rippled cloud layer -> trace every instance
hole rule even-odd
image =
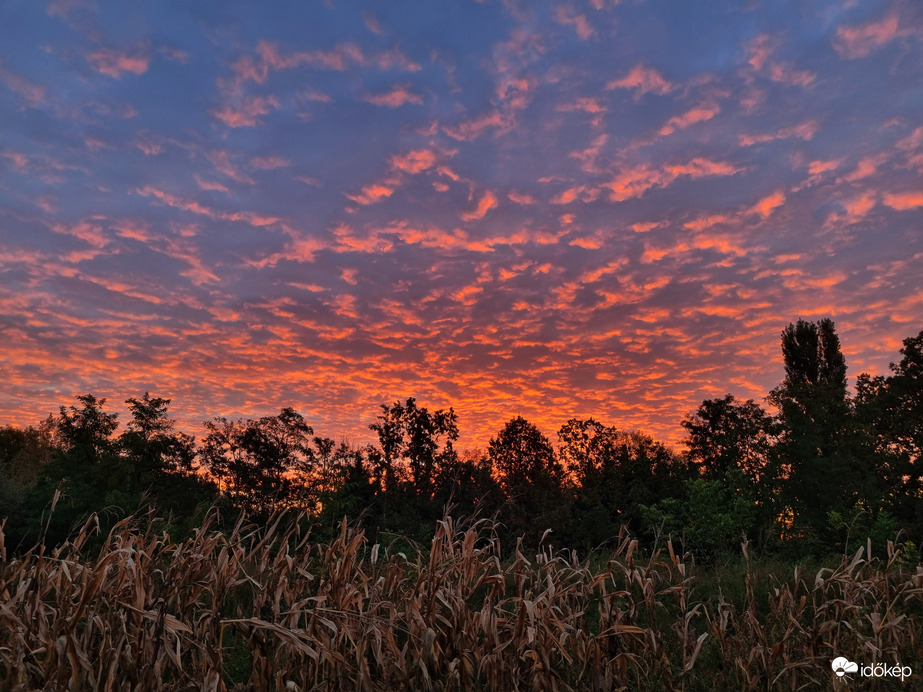
[[[396,3],[181,4],[173,6],[58,0],[7,4],[0,12],[0,308],[3,422],[30,424],[87,390],[118,403],[145,390],[174,399],[174,413],[190,432],[212,415],[259,416],[295,405],[322,433],[365,442],[380,403],[413,395],[429,407],[456,407],[465,445],[482,445],[511,416],[522,414],[550,433],[572,416],[590,416],[677,442],[682,418],[704,399],[729,393],[759,399],[782,378],[779,334],[790,321],[830,316],[837,322],[851,374],[884,371],[905,338],[923,329],[923,91],[923,15],[917,2],[616,2]]]

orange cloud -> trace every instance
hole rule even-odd
[[[403,155],[393,155],[391,158],[391,164],[392,168],[411,174],[415,174],[428,169],[435,165],[437,159],[435,154],[432,150],[426,149],[420,149],[418,150],[413,150]]]
[[[779,190],[761,199],[748,210],[748,213],[760,215],[764,219],[768,218],[774,210],[783,205],[786,199],[783,191]]]
[[[512,201],[518,204],[523,205],[528,205],[535,204],[536,200],[530,195],[513,191],[507,194],[507,197]]]
[[[698,232],[719,224],[723,224],[730,223],[736,219],[732,216],[721,214],[716,214],[699,217],[683,224],[685,228]]]
[[[623,78],[608,82],[606,86],[608,90],[623,88],[636,90],[635,97],[639,98],[643,95],[651,92],[662,95],[668,93],[675,87],[654,69],[638,64]]]
[[[563,191],[551,199],[551,203],[557,205],[568,204],[576,200],[585,187],[582,186],[577,186]]]
[[[497,200],[494,194],[488,190],[484,194],[479,201],[475,210],[461,214],[461,218],[466,221],[483,219],[489,210],[498,206]]]
[[[814,175],[818,175],[836,170],[842,162],[842,159],[825,161],[819,160],[810,162],[808,169],[809,174]]]
[[[357,195],[346,195],[348,198],[361,205],[369,205],[390,197],[394,193],[394,188],[383,184],[377,183],[363,187],[361,193]]]
[[[668,186],[681,177],[698,178],[719,175],[733,175],[743,169],[725,162],[714,161],[701,157],[695,157],[688,162],[680,164],[670,164],[657,168],[644,164],[621,172],[611,181],[604,186],[610,189],[610,199],[614,201],[623,201],[629,199],[642,197],[651,188]]]
[[[108,49],[102,49],[87,55],[87,60],[96,71],[114,78],[119,78],[126,73],[138,75],[145,73],[149,66],[149,56],[141,52],[133,54],[124,54]]]
[[[878,168],[888,157],[884,154],[877,154],[860,159],[855,169],[850,173],[844,176],[841,180],[847,182],[855,182],[871,176],[875,174]]]
[[[858,220],[864,217],[875,205],[875,198],[873,194],[866,193],[850,200],[844,203],[844,207],[851,219]]]
[[[899,33],[899,21],[896,12],[891,12],[881,20],[863,25],[851,27],[838,27],[834,41],[834,46],[841,55],[849,59],[863,57],[894,39]]]
[[[884,203],[893,209],[902,211],[919,207],[923,207],[923,191],[917,192],[909,192],[892,194],[887,192],[884,196]]]
[[[408,85],[396,85],[389,91],[384,93],[366,96],[364,100],[375,105],[396,108],[409,103],[418,105],[423,103],[423,97],[410,91]]]

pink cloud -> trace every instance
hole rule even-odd
[[[196,173],[194,177],[200,189],[207,191],[218,191],[228,193],[229,189],[224,185],[218,182],[204,180]]]
[[[755,70],[760,72],[775,49],[775,42],[768,34],[761,34],[751,40],[747,46],[748,57],[747,58],[748,64]]]
[[[137,75],[143,74],[148,70],[150,58],[143,50],[132,54],[122,53],[109,49],[100,49],[87,55],[87,60],[96,71],[114,78],[119,78],[126,73],[131,73]]]
[[[270,72],[291,69],[301,66],[340,71],[347,69],[351,64],[382,69],[399,69],[409,72],[419,71],[422,67],[405,56],[396,48],[372,55],[366,55],[358,45],[351,43],[339,44],[332,50],[319,50],[284,53],[274,44],[268,41],[260,41],[256,48],[256,58],[246,55],[238,59],[231,67],[239,84],[250,80],[261,84],[266,81]]]
[[[466,221],[483,219],[489,210],[498,206],[497,199],[493,193],[487,190],[478,202],[477,206],[474,211],[463,213],[460,217]]]
[[[17,170],[24,171],[28,168],[29,160],[25,155],[17,152],[3,151],[5,152],[0,152],[0,156],[10,161]]]
[[[230,178],[236,182],[244,184],[254,184],[254,180],[240,171],[238,168],[231,163],[229,152],[222,150],[215,150],[206,154],[207,159],[215,166],[217,171]]]
[[[292,161],[280,156],[266,156],[264,157],[255,157],[250,159],[250,165],[255,168],[263,170],[270,170],[287,167],[292,165]]]
[[[698,105],[680,115],[674,116],[660,129],[659,134],[665,136],[672,134],[677,129],[684,129],[693,124],[710,120],[720,112],[720,107],[714,103]]]
[[[302,98],[308,101],[323,103],[329,103],[333,101],[332,97],[325,93],[312,89],[308,89],[299,94]]]
[[[582,40],[586,40],[592,37],[596,32],[587,19],[585,15],[579,14],[573,9],[568,7],[560,6],[556,9],[555,20],[562,25],[570,25],[574,27],[578,37]]]
[[[376,15],[372,12],[365,12],[363,15],[363,19],[366,26],[373,34],[380,35],[382,31],[380,23]]]
[[[403,155],[395,155],[391,157],[391,162],[392,168],[411,174],[415,174],[428,169],[435,165],[436,161],[436,155],[432,150],[426,149],[420,149],[418,150],[413,150]]]
[[[273,96],[266,97],[260,96],[241,99],[241,103],[235,107],[227,106],[219,110],[210,111],[214,116],[231,128],[248,127],[254,127],[260,124],[262,116],[266,115],[273,109],[279,108],[279,101]]]
[[[743,134],[739,136],[738,140],[741,146],[751,146],[776,140],[791,138],[796,138],[809,141],[814,137],[818,129],[818,122],[811,120],[791,127],[783,128],[772,133],[748,134]]]
[[[564,112],[576,111],[580,111],[595,115],[606,112],[606,107],[601,104],[598,98],[592,98],[582,97],[571,103],[557,105],[556,110]]]
[[[899,35],[899,21],[896,12],[891,12],[879,21],[852,27],[838,27],[834,42],[834,46],[841,55],[849,59],[863,57],[892,40]]]
[[[379,94],[365,96],[364,100],[369,102],[375,105],[396,108],[409,103],[417,104],[418,105],[423,103],[423,97],[410,91],[408,85],[397,85],[389,91]]]
[[[605,86],[608,90],[624,88],[636,90],[635,97],[639,98],[643,95],[651,92],[662,95],[668,93],[675,87],[654,69],[638,64],[623,78],[611,81]]]
[[[793,86],[809,87],[816,79],[816,74],[806,70],[800,70],[794,69],[791,65],[782,63],[773,63],[770,67],[769,75],[771,80],[780,83]]]
[[[443,128],[444,133],[454,139],[462,141],[470,141],[475,139],[488,129],[492,128],[505,129],[509,126],[499,110],[492,113],[487,114],[474,119],[463,122],[454,127],[448,126]]]
[[[5,69],[0,60],[0,79],[7,87],[24,101],[30,107],[35,107],[45,102],[47,97],[47,91],[43,86],[36,85],[21,77]]]

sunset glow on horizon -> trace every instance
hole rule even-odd
[[[412,3],[174,3],[170,12],[151,4],[54,0],[5,3],[0,10],[0,223],[1,424],[31,425],[87,392],[106,398],[111,411],[146,391],[169,399],[180,428],[197,435],[212,416],[255,418],[294,406],[321,435],[365,443],[381,404],[413,396],[428,409],[455,407],[463,447],[482,447],[516,414],[535,422],[550,438],[568,418],[588,417],[679,445],[682,419],[704,400],[730,394],[759,402],[783,379],[780,333],[797,319],[835,319],[851,376],[886,373],[905,339],[923,329],[923,10],[910,0],[700,3],[639,1]]]

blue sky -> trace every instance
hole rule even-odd
[[[0,320],[6,343],[0,359],[6,382],[0,407],[4,422],[32,424],[83,392],[106,396],[114,406],[147,390],[174,399],[173,413],[190,432],[215,415],[253,417],[295,405],[322,433],[364,442],[379,404],[413,395],[427,407],[456,407],[465,444],[482,445],[512,415],[525,415],[550,434],[571,416],[589,416],[677,443],[681,419],[705,399],[732,393],[759,401],[782,377],[779,334],[790,321],[831,317],[837,322],[851,374],[884,372],[905,338],[921,330],[923,245],[923,15],[917,2],[629,2],[179,3],[56,2],[4,2],[0,14]]]

